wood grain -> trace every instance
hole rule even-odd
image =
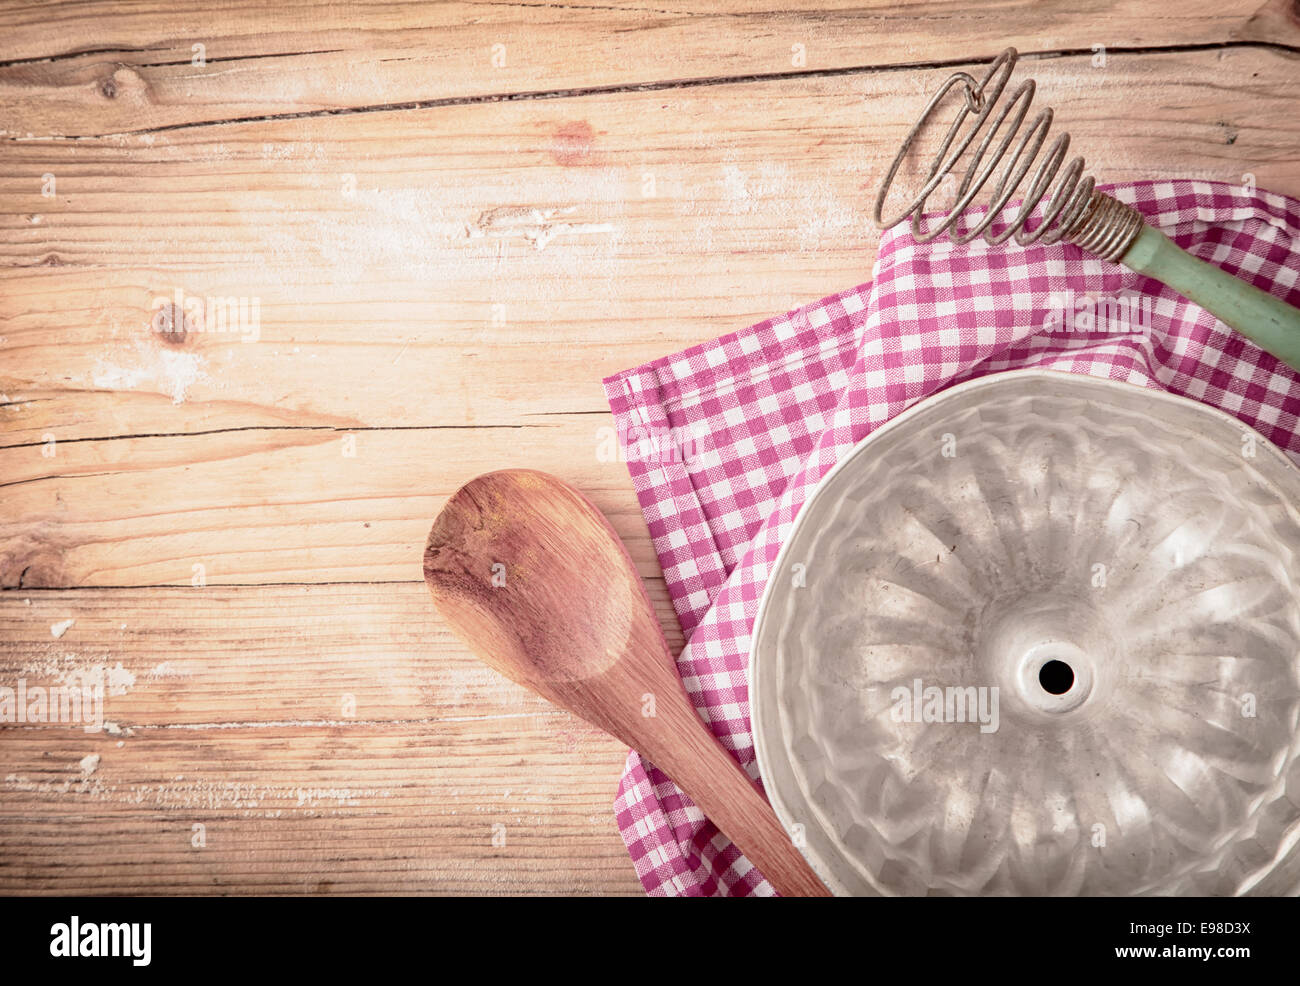
[[[147,2],[124,8],[109,0],[44,6],[10,2],[0,7],[0,102],[10,107],[4,129],[9,136],[92,136],[279,115],[331,113],[455,100],[492,100],[508,94],[556,93],[756,76],[793,76],[865,67],[924,65],[991,57],[1008,44],[1027,52],[1091,51],[1098,44],[1117,52],[1237,42],[1300,46],[1300,21],[1293,0],[1184,0],[1175,9],[1137,0],[1086,4],[1016,0],[1004,3],[920,0],[901,3],[787,0],[778,6],[746,0],[724,4],[669,2],[650,6],[625,0],[597,4],[484,2],[398,2],[379,5],[297,2],[264,5],[201,3],[186,6],[183,17],[167,3]]]
[[[623,463],[601,459],[599,429],[610,424],[599,378],[869,279],[876,238],[865,213],[879,172],[937,80],[1012,43],[1031,54],[1022,64],[1102,182],[1164,176],[1243,181],[1300,196],[1300,136],[1294,127],[1300,33],[1294,0],[1161,3],[825,3],[631,4],[461,3],[128,5],[81,1],[51,6],[0,2],[0,686],[119,663],[134,683],[108,699],[108,717],[130,735],[89,734],[66,726],[0,726],[0,893],[633,893],[639,889],[609,812],[625,748],[488,671],[451,638],[428,604],[417,561],[431,517],[465,478],[507,464],[548,470],[584,489],[628,544],[674,650],[682,645]],[[195,321],[183,340],[152,332],[153,304],[182,297],[258,299],[257,341]],[[193,823],[206,825],[206,847],[191,845]],[[61,639],[50,625],[77,620]]]
[[[628,893],[639,889],[612,821],[612,794],[626,754],[621,745],[493,672],[469,655],[435,615],[422,581],[407,584],[97,590],[0,594],[0,682],[50,686],[74,673],[109,668],[121,689],[105,698],[104,718],[115,731],[92,734],[68,725],[0,727],[0,893],[51,892],[481,893],[506,892]],[[648,585],[662,620],[672,621],[662,581]],[[71,617],[77,621],[60,639],[51,638],[50,625]],[[206,826],[207,847],[190,845],[195,822]],[[84,777],[79,762],[97,753],[102,760]],[[494,824],[506,825],[504,846],[493,846]]]
[[[626,464],[607,454],[609,421],[607,415],[545,415],[537,425],[469,428],[385,429],[356,431],[319,428],[231,430],[205,434],[56,442],[48,459],[41,444],[0,449],[0,473],[9,485],[0,490],[0,584],[10,587],[189,585],[199,576],[208,584],[419,581],[421,548],[442,501],[474,475],[508,464],[538,468],[562,464],[566,477],[589,493],[611,520],[648,578],[659,573],[645,523],[629,491]]]
[[[927,93],[947,71],[739,84],[673,93],[636,93],[244,125],[126,141],[16,143],[3,148],[7,167],[0,178],[0,315],[6,358],[0,369],[0,410],[12,443],[284,425],[346,427],[520,424],[554,413],[604,411],[600,377],[867,280],[878,235],[867,216],[870,193]],[[1080,56],[1024,64],[1102,180],[1195,176],[1237,182],[1249,173],[1260,186],[1300,195],[1300,140],[1282,121],[1293,111],[1300,57],[1251,48],[1113,58],[1103,70]],[[151,302],[184,296],[258,298],[261,322],[255,343],[231,332],[195,331],[175,346],[150,331]],[[578,125],[591,135],[577,152],[559,135]],[[40,197],[43,174],[56,175],[58,198]],[[353,197],[343,194],[348,174],[358,181]]]

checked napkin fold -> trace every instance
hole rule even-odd
[[[605,389],[618,429],[626,438],[629,470],[687,643],[677,662],[682,681],[704,720],[753,777],[758,776],[749,718],[747,670],[751,626],[773,561],[798,512],[820,478],[864,436],[911,405],[950,385],[990,373],[1029,367],[1095,375],[1180,394],[1225,410],[1262,433],[1300,463],[1300,376],[1160,283],[1087,255],[1072,245],[917,244],[902,225],[883,235],[872,281],[747,329],[605,379]],[[1108,187],[1187,251],[1300,306],[1300,201],[1255,189],[1200,181],[1160,181]],[[664,774],[632,751],[615,802],[616,818],[640,879],[650,895],[773,895],[772,887]]]

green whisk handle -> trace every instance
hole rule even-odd
[[[1145,224],[1118,262],[1134,271],[1155,278],[1207,311],[1294,369],[1300,370],[1300,310],[1228,273],[1189,254],[1155,228]]]

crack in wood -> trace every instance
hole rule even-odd
[[[38,136],[4,136],[7,142],[27,142],[69,140],[88,140],[150,135],[191,129],[365,114],[396,112],[507,102],[577,98],[625,93],[656,92],[790,80],[833,78],[976,66],[984,64],[997,53],[991,51],[982,56],[899,63],[887,65],[859,66],[686,79],[507,93],[457,96],[227,118],[179,123],[100,134],[57,134]],[[1253,48],[1291,55],[1300,55],[1300,46],[1268,41],[1237,41],[1188,43],[1164,46],[1116,46],[1106,49],[1110,55],[1173,54]],[[1076,57],[1093,57],[1092,48],[1064,48],[1019,52],[1023,61]]]
[[[625,14],[634,12],[684,18],[715,17],[731,17],[737,15],[731,12],[707,10],[703,11],[681,10],[675,11],[642,7],[623,7],[607,5],[560,3],[528,3],[515,0],[470,0],[472,6],[483,6],[534,9],[596,11],[606,11]]]
[[[525,428],[559,428],[554,424],[372,424],[346,425],[324,424],[246,424],[228,428],[210,428],[197,432],[141,432],[133,434],[89,434],[76,438],[59,438],[60,445],[71,445],[75,442],[107,442],[128,441],[132,438],[187,438],[235,432],[333,432],[339,434],[349,434],[353,432],[460,432],[493,429],[500,431],[520,431]],[[33,449],[48,442],[19,442],[13,445],[0,445],[0,452],[9,449]],[[541,416],[571,414],[567,411],[542,411]],[[577,411],[572,414],[607,414],[609,411]],[[21,480],[26,484],[32,480]]]
[[[175,590],[190,593],[197,590],[188,583],[167,583],[103,585],[58,585],[24,586],[20,582],[32,566],[28,565],[21,573],[19,583],[15,585],[0,585],[0,595],[7,593],[81,592],[94,593],[105,591]],[[208,581],[203,590],[293,588],[384,586],[425,586],[424,578],[419,579],[263,582],[240,583]],[[640,575],[646,583],[663,582],[662,574],[644,574]],[[450,493],[437,495],[450,497]]]
[[[219,64],[271,59],[346,53],[348,49],[319,49],[288,52],[275,52],[223,57],[205,57],[203,67]],[[178,60],[147,63],[132,63],[129,68],[147,68],[193,66],[193,58],[183,58]]]
[[[6,482],[0,482],[0,489],[16,487],[44,481],[63,479],[74,479],[104,477],[115,475],[113,471],[99,471],[97,472],[84,472],[53,474]]]
[[[33,56],[0,61],[0,69],[23,65],[41,64],[52,63],[99,55],[143,54],[149,52],[167,50],[162,48],[106,47],[104,48],[91,48],[45,56]]]
[[[246,583],[209,581],[203,589],[270,588],[290,588],[335,586],[342,587],[371,586],[413,586],[426,584],[422,578],[406,580],[306,581],[272,582],[258,582]],[[126,585],[61,585],[23,586],[21,580],[32,566],[28,565],[20,575],[20,583],[16,585],[0,586],[0,593],[21,591],[25,593],[81,591],[87,592],[173,589],[188,592],[196,591],[195,587],[187,583],[161,583]]]

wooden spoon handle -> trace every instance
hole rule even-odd
[[[830,891],[820,881],[794,844],[757,784],[698,715],[682,683],[664,637],[650,611],[648,596],[643,610],[650,625],[627,641],[624,660],[596,679],[590,679],[573,688],[550,680],[537,689],[545,696],[589,720],[637,750],[675,782],[696,803],[714,825],[734,843],[782,896],[830,896]],[[653,697],[654,714],[647,714],[646,701]]]
[[[641,751],[683,789],[722,833],[729,837],[782,896],[830,896],[830,891],[823,885],[795,845],[757,785],[690,707],[673,703],[663,714],[663,725],[674,731],[674,743],[662,750],[643,747]]]

